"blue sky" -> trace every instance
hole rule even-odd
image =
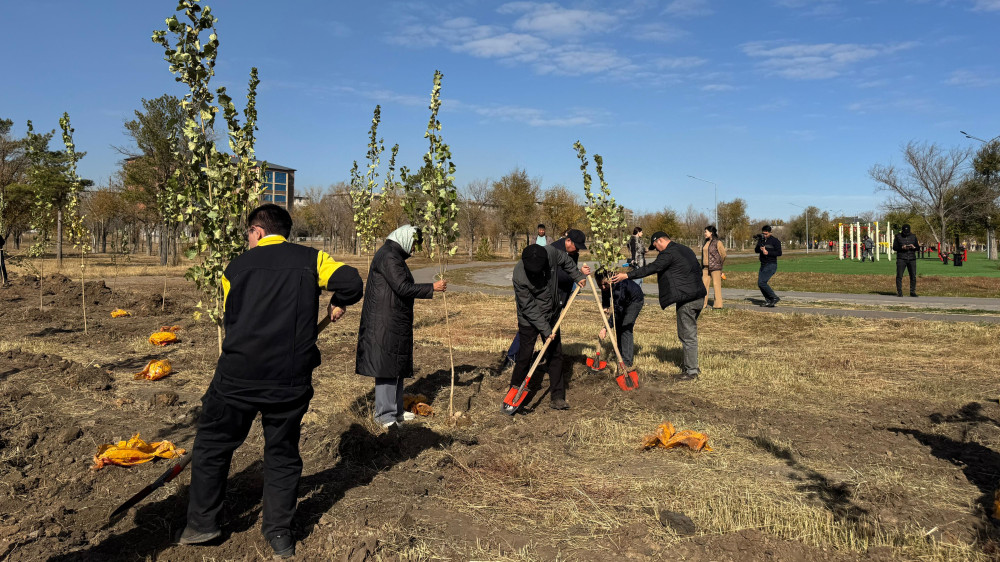
[[[847,213],[876,209],[881,199],[866,172],[873,163],[899,162],[900,146],[911,139],[948,145],[977,145],[957,133],[960,129],[987,139],[1000,133],[1000,114],[996,111],[1000,84],[1000,0],[766,0],[755,2],[700,0],[593,2],[272,2],[221,0],[208,3],[219,18],[220,61],[213,84],[226,86],[241,104],[251,65],[260,69],[258,156],[297,169],[297,189],[346,180],[353,159],[364,160],[372,109],[382,104],[381,137],[401,145],[401,162],[416,168],[425,149],[426,110],[434,69],[444,72],[442,134],[452,148],[459,186],[477,178],[498,178],[516,166],[541,179],[543,187],[561,183],[582,194],[582,182],[572,145],[578,139],[605,159],[606,177],[620,202],[636,210],[712,208],[712,185],[686,177],[691,174],[717,183],[719,200],[747,199],[753,218],[789,217],[800,212],[792,203]],[[37,0],[5,3],[0,10],[6,25],[0,37],[6,80],[0,91],[0,117],[14,118],[19,134],[28,118],[40,129],[56,128],[63,110],[71,113],[78,149],[89,152],[80,167],[83,175],[102,183],[114,170],[120,157],[111,146],[128,143],[121,126],[143,98],[183,94],[150,36],[176,8],[174,0],[95,2]]]

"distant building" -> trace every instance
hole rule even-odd
[[[268,162],[264,175],[264,190],[261,196],[261,202],[266,203],[273,203],[289,210],[291,210],[296,200],[294,193],[294,175],[297,170]]]

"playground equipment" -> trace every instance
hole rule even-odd
[[[886,231],[881,231],[879,222],[863,224],[857,221],[852,223],[838,223],[839,249],[839,259],[861,260],[863,253],[862,242],[865,234],[871,236],[874,242],[873,259],[879,261],[883,253],[888,260],[892,260],[892,247],[893,233],[890,222],[885,223]],[[845,226],[847,230],[848,243],[845,244]]]

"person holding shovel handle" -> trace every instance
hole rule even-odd
[[[621,282],[629,279],[642,278],[656,272],[657,276],[659,305],[664,309],[671,304],[676,304],[677,333],[683,347],[683,361],[680,374],[676,378],[680,380],[693,380],[699,377],[697,323],[707,291],[702,281],[702,268],[694,252],[686,246],[671,242],[669,235],[662,231],[657,231],[652,235],[650,250],[656,249],[659,253],[654,261],[644,266],[625,273],[619,273],[611,278],[613,283]]]
[[[302,467],[299,445],[301,420],[313,395],[312,372],[322,361],[316,344],[319,297],[323,289],[333,292],[328,311],[333,322],[342,317],[345,308],[361,300],[363,284],[357,269],[331,259],[324,251],[288,242],[292,221],[289,212],[275,204],[265,204],[249,213],[247,235],[249,249],[228,263],[223,278],[225,336],[213,379],[204,397],[192,454],[191,477],[186,526],[179,539],[180,544],[202,544],[220,537],[219,521],[233,452],[243,443],[258,412],[261,413],[264,438],[263,533],[277,557],[287,558],[295,554],[295,543],[291,533]]]
[[[616,336],[620,352],[627,371],[632,370],[634,355],[634,329],[635,323],[644,305],[645,295],[642,289],[635,281],[628,279],[612,284],[606,271],[602,269],[596,272],[595,281],[601,288],[602,304],[606,317],[610,312],[613,303]],[[607,335],[607,329],[602,327],[598,336],[602,341]]]
[[[565,384],[562,372],[562,351],[560,335],[552,329],[561,310],[559,296],[559,271],[565,272],[580,288],[586,284],[586,277],[590,272],[589,266],[585,265],[578,269],[575,262],[567,253],[550,246],[528,245],[522,253],[521,259],[515,266],[512,279],[517,309],[519,347],[510,383],[511,387],[518,388],[524,380],[530,367],[535,341],[540,335],[543,340],[549,340],[547,369],[549,374],[551,407],[558,410],[568,409],[570,404],[566,401]]]

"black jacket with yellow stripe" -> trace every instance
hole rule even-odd
[[[256,247],[245,252],[233,260],[225,270],[223,281],[225,296],[224,328],[225,336],[215,376],[229,386],[246,387],[267,386],[302,386],[311,384],[311,371],[321,363],[320,354],[316,344],[320,294],[323,289],[333,292],[331,303],[343,307],[359,302],[362,295],[362,281],[356,269],[334,260],[326,252],[287,242],[282,236],[272,235],[262,239]]]

